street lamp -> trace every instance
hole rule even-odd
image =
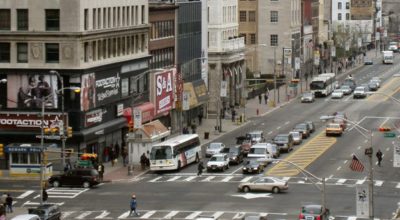
[[[374,211],[373,206],[374,202],[373,189],[374,186],[373,181],[373,171],[372,167],[373,165],[372,158],[373,148],[372,139],[373,135],[372,130],[369,130],[361,126],[356,122],[347,119],[347,118],[332,116],[321,116],[320,119],[324,121],[332,119],[337,118],[341,119],[353,125],[359,133],[363,136],[370,139],[370,148],[365,149],[365,155],[367,155],[369,159],[369,172],[368,176],[369,194],[369,218],[372,220],[374,219]]]
[[[40,203],[42,206],[43,202],[43,182],[44,176],[43,178],[44,172],[44,158],[45,154],[44,143],[44,122],[45,104],[49,99],[53,97],[54,94],[58,94],[59,92],[63,92],[64,89],[73,90],[77,93],[81,92],[79,87],[68,87],[64,88],[64,87],[56,91],[41,99],[41,127],[40,125],[41,131],[41,154],[40,158],[41,162],[40,171],[40,198],[41,196]],[[64,151],[62,151],[62,155],[64,155]],[[64,126],[64,124],[61,125]],[[63,133],[64,135],[64,130]]]

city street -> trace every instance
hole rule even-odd
[[[258,178],[255,175],[242,175],[242,164],[232,166],[225,172],[205,173],[201,176],[197,176],[197,165],[193,164],[177,172],[156,173],[152,172],[123,181],[104,183],[92,189],[60,188],[49,188],[49,202],[59,204],[62,210],[64,219],[194,219],[200,216],[210,216],[221,219],[232,219],[245,213],[267,215],[269,219],[297,219],[302,205],[312,203],[321,204],[322,193],[304,176],[295,168],[282,163],[274,162],[265,169],[265,175],[278,176],[289,182],[289,190],[278,194],[263,192],[242,193],[237,190],[237,184]],[[326,199],[327,205],[335,219],[356,219],[356,185],[367,184],[368,159],[363,150],[371,145],[370,140],[364,137],[355,126],[348,124],[347,129],[341,137],[326,137],[324,128],[327,122],[319,120],[322,115],[330,115],[338,111],[346,113],[348,119],[367,129],[372,131],[374,181],[374,210],[376,219],[390,219],[397,206],[400,194],[400,172],[393,165],[393,144],[398,142],[397,138],[386,138],[377,130],[381,126],[394,127],[399,125],[400,119],[398,112],[399,104],[382,95],[375,94],[363,99],[353,99],[352,94],[334,101],[330,97],[319,98],[313,103],[300,103],[299,98],[282,107],[263,116],[252,118],[250,122],[237,129],[213,141],[222,142],[226,145],[235,145],[235,137],[254,130],[262,130],[268,142],[277,134],[289,132],[298,123],[305,121],[313,121],[316,126],[316,131],[300,145],[295,146],[293,152],[281,154],[280,158],[296,162],[303,168],[320,178],[326,178]],[[379,91],[400,100],[400,78],[393,75],[399,73],[400,63],[397,56],[393,65],[384,65],[378,61],[373,65],[361,67],[352,74],[358,85],[369,82],[372,77],[379,76],[383,82]],[[26,181],[1,181],[0,190],[11,192],[16,199],[15,207],[30,207],[38,204],[39,198],[38,183]],[[132,193],[137,194],[139,217],[129,217],[129,201]],[[356,154],[366,168],[364,172],[353,172],[349,167],[352,158],[352,154]],[[375,152],[379,149],[384,153],[382,167],[378,167]],[[339,82],[343,81],[345,76],[340,76]]]

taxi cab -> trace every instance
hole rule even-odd
[[[335,135],[341,136],[343,132],[342,126],[340,124],[336,123],[330,123],[326,126],[325,133],[326,131],[326,136]]]

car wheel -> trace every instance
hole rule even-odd
[[[52,186],[55,187],[60,187],[61,185],[59,181],[55,180],[54,182],[53,180]]]
[[[273,194],[274,192],[275,194],[280,192],[280,191],[279,187],[273,187],[272,190]]]
[[[250,188],[248,186],[244,186],[242,190],[244,191],[242,192],[246,192],[246,193],[250,191]]]
[[[83,184],[84,189],[85,188],[89,188],[90,187],[90,183],[87,181],[86,180]]]

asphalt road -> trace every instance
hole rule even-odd
[[[197,165],[192,165],[179,172],[149,173],[134,181],[107,183],[91,190],[62,188],[52,190],[49,201],[62,205],[65,219],[102,219],[133,218],[127,216],[130,195],[135,191],[142,219],[158,219],[166,218],[185,219],[193,219],[197,216],[204,215],[218,217],[222,219],[231,219],[238,216],[243,212],[250,213],[263,213],[268,215],[268,219],[297,219],[302,204],[321,203],[321,192],[302,175],[284,177],[289,183],[289,190],[280,194],[260,193],[238,193],[237,186],[240,182],[256,178],[253,175],[241,175],[241,165],[231,166],[228,171],[217,173],[206,173],[201,177],[196,176]],[[399,203],[400,185],[400,173],[398,168],[393,168],[393,143],[396,139],[383,137],[376,129],[382,124],[392,127],[400,122],[400,116],[397,110],[400,104],[382,96],[375,95],[366,99],[353,100],[352,96],[347,96],[340,100],[333,100],[329,97],[317,99],[316,103],[302,104],[297,100],[265,116],[254,119],[247,125],[221,137],[218,141],[230,145],[235,144],[235,137],[253,130],[263,130],[267,140],[272,139],[276,134],[288,132],[298,123],[308,120],[313,121],[317,127],[316,132],[301,145],[295,147],[294,151],[281,155],[281,159],[293,155],[300,155],[300,149],[314,142],[315,147],[327,147],[321,155],[311,153],[304,158],[307,170],[319,177],[327,177],[326,194],[326,201],[335,219],[348,219],[356,214],[356,185],[365,183],[366,173],[352,172],[348,167],[352,154],[357,154],[368,169],[367,158],[364,154],[364,148],[371,146],[369,136],[364,137],[354,126],[349,125],[346,131],[341,137],[337,137],[332,145],[324,146],[325,142],[314,139],[324,131],[325,122],[320,121],[320,116],[329,115],[336,111],[345,111],[348,119],[357,123],[361,126],[372,130],[372,144],[374,150],[381,149],[384,154],[382,167],[376,166],[376,158],[373,156],[375,185],[374,190],[374,203],[375,217],[381,219],[389,219]],[[377,64],[360,68],[353,75],[358,84],[366,83],[374,76],[380,76],[383,84],[380,90],[400,100],[400,94],[397,89],[400,85],[400,80],[392,76],[400,70],[397,56],[394,65]],[[13,189],[15,193],[21,197],[16,205],[28,207],[35,205],[38,201],[37,192],[38,187],[31,182],[0,182],[0,189]],[[277,165],[275,163],[267,167],[267,172],[272,167]]]

